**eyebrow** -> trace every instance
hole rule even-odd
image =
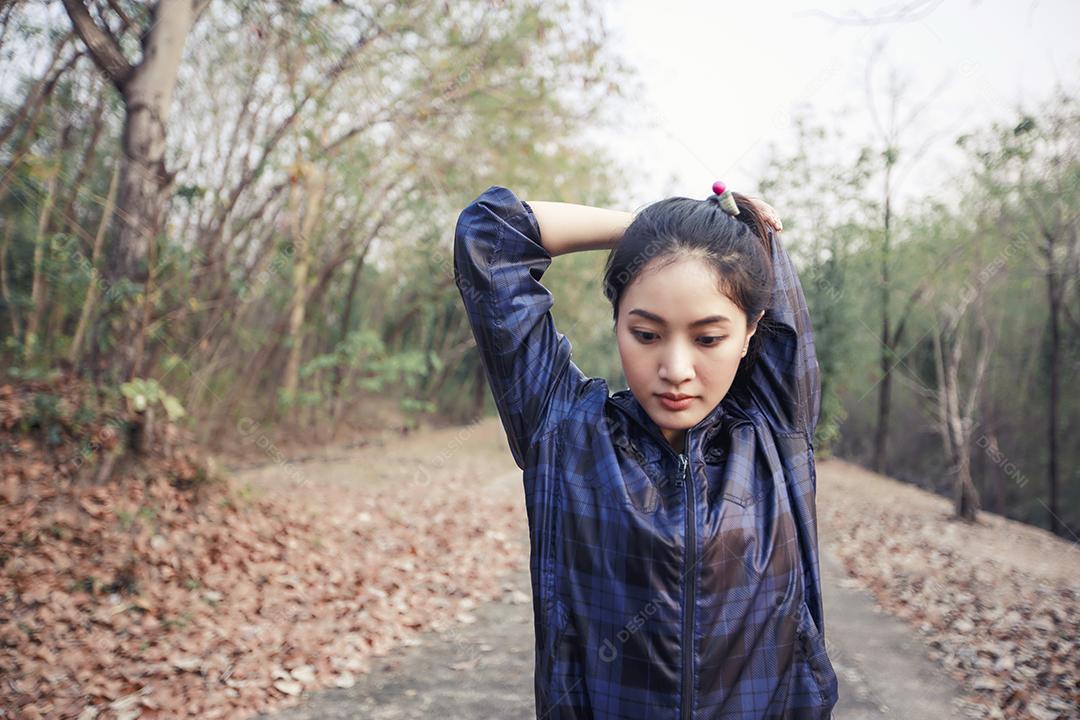
[[[729,317],[721,315],[714,315],[705,317],[690,323],[690,327],[695,327],[705,325],[716,322],[731,322]],[[667,325],[666,321],[661,317],[655,314],[639,308],[629,310],[628,315],[637,314],[662,325]]]

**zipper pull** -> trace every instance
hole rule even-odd
[[[688,461],[686,454],[679,454],[679,461],[680,465],[679,470],[679,474],[676,479],[676,486],[681,488],[685,480]]]

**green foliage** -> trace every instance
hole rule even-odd
[[[851,392],[867,342],[875,346],[871,293],[873,282],[872,256],[878,240],[872,227],[877,210],[869,192],[875,154],[865,147],[850,147],[841,136],[814,122],[810,116],[801,113],[795,120],[796,139],[793,151],[783,154],[773,151],[760,184],[760,194],[781,213],[785,229],[781,240],[799,268],[800,279],[811,313],[816,352],[821,370],[822,393],[820,414],[815,440],[817,450],[825,455],[840,438],[840,427],[847,414],[841,398]],[[816,193],[803,192],[804,187],[817,187]]]
[[[318,386],[312,387],[298,397],[297,404],[310,405],[323,403],[339,392],[349,392],[348,387],[336,388],[331,381],[333,375],[327,371],[341,371],[354,378],[356,387],[374,393],[385,392],[399,398],[400,408],[410,415],[436,411],[437,405],[428,399],[416,396],[426,378],[442,369],[443,365],[435,351],[409,350],[394,353],[388,350],[379,334],[367,329],[351,332],[337,344],[332,352],[316,356],[301,366],[300,377],[307,380],[319,375],[324,379]]]
[[[173,420],[193,413],[209,440],[238,415],[272,407],[292,342],[302,343],[297,393],[285,405],[305,412],[277,416],[285,423],[335,420],[340,399],[367,393],[395,396],[410,416],[476,404],[484,389],[453,277],[449,220],[486,186],[499,182],[523,196],[619,208],[624,167],[583,139],[632,110],[633,76],[609,47],[602,17],[591,2],[462,0],[428,14],[401,5],[211,3],[194,26],[180,67],[181,79],[214,76],[215,93],[187,80],[178,84],[167,128],[167,172],[177,174],[161,232],[152,243],[154,284],[103,276],[119,224],[107,224],[105,254],[93,261],[93,243],[120,151],[126,111],[120,95],[86,62],[61,71],[41,108],[14,123],[1,151],[12,160],[0,206],[6,293],[0,299],[0,361],[13,379],[45,379],[67,360],[89,290],[100,292],[75,363],[79,374],[97,381],[98,404],[73,406],[49,391],[27,403],[20,428],[58,443],[83,436],[127,398],[137,409],[160,405]],[[872,434],[883,355],[904,383],[893,385],[896,413],[889,439],[912,473],[942,481],[945,462],[921,397],[936,389],[932,336],[941,310],[953,306],[971,278],[986,274],[985,304],[998,343],[980,412],[1017,466],[1041,480],[1049,463],[1045,443],[1022,429],[1042,423],[1048,408],[1047,269],[1056,270],[1065,313],[1059,322],[1063,379],[1078,367],[1075,239],[1080,190],[1075,96],[1065,94],[955,140],[970,162],[950,185],[954,195],[891,204],[890,229],[884,232],[883,172],[898,180],[912,160],[908,145],[862,145],[804,111],[795,117],[789,150],[772,152],[757,192],[780,211],[810,307],[822,380],[822,407],[815,448],[861,458]],[[559,257],[543,280],[555,297],[555,325],[572,340],[577,365],[617,387],[624,384],[607,303],[599,289],[603,252]],[[17,7],[5,56],[44,57],[71,29],[66,16],[31,13]],[[144,377],[120,386],[114,360],[145,317]],[[1058,397],[1062,431],[1060,467],[1080,467],[1080,454],[1067,440],[1080,412],[1075,392]],[[3,111],[8,121],[39,78],[16,72]],[[323,200],[301,243],[311,179],[299,167],[325,181]],[[907,322],[896,351],[882,352],[881,316]],[[1001,495],[1037,512],[1041,482]],[[289,332],[290,305],[298,294],[305,299],[304,325],[295,337]],[[1001,472],[980,457],[983,485],[999,481]],[[1080,522],[1080,491],[1071,486],[1071,522]],[[124,50],[137,56],[139,32],[121,37]],[[40,322],[32,346],[26,332],[34,312]],[[130,21],[143,26],[151,17],[137,8]],[[294,277],[301,251],[309,276]],[[101,107],[81,100],[98,87]],[[376,25],[379,43],[359,42]],[[290,121],[278,129],[275,107]]]
[[[189,201],[203,197],[206,192],[206,188],[198,185],[190,184],[183,184],[178,187],[174,193],[176,197]]]
[[[136,378],[121,385],[121,391],[124,397],[128,398],[136,411],[141,412],[156,403],[161,405],[166,412],[170,420],[174,421],[183,417],[186,413],[179,400],[164,390],[156,379]]]
[[[55,447],[63,441],[62,422],[58,422],[65,416],[60,409],[60,397],[45,393],[40,393],[34,396],[31,410],[26,419],[31,428],[37,428],[43,432],[47,444]]]

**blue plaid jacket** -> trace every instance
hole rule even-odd
[[[571,359],[571,343],[552,320],[553,296],[539,281],[551,262],[531,208],[506,188],[493,185],[461,212],[455,230],[454,273],[512,454],[522,471],[531,542],[530,562],[535,630],[535,706],[538,719],[828,719],[837,700],[837,679],[826,650],[819,569],[812,436],[819,414],[820,381],[807,308],[798,277],[777,236],[772,236],[776,291],[757,336],[764,336],[750,373],[686,436],[686,453],[676,453],[627,387],[610,395],[605,379],[586,377]]]

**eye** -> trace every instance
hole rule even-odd
[[[632,330],[631,333],[641,341],[644,342],[651,342],[651,339],[643,336],[650,336],[655,337],[655,333],[652,333],[645,331]]]
[[[640,341],[646,344],[652,343],[657,334],[646,331],[631,330],[631,333]],[[701,344],[706,347],[712,347],[717,345],[728,337],[726,336],[702,336],[699,340],[708,341]]]

